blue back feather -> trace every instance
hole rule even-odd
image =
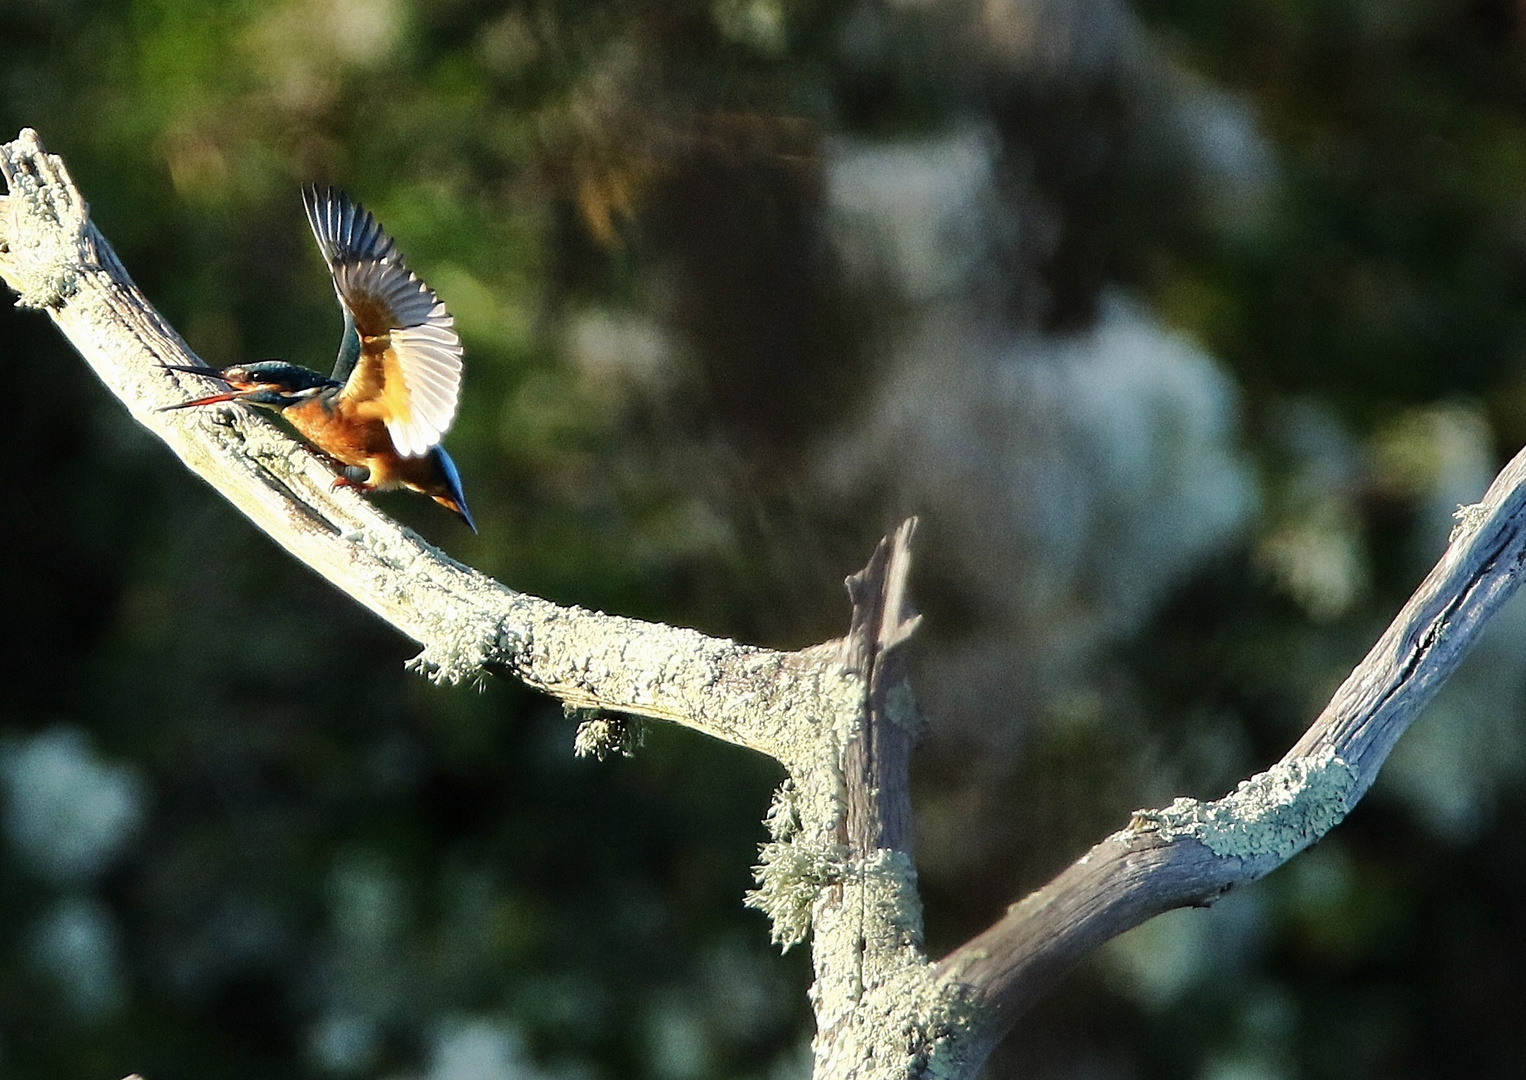
[[[347,381],[361,354],[361,342],[355,324],[354,318],[348,308],[343,308],[345,326],[335,365],[330,378],[342,384]]]

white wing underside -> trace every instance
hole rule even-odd
[[[394,244],[370,213],[349,202],[341,193],[308,191],[304,199],[311,225],[328,266],[341,304],[353,320],[362,341],[362,354],[345,389],[351,390],[368,362],[386,362],[374,356],[375,340],[386,334],[404,385],[401,396],[388,386],[382,396],[392,407],[386,425],[397,452],[406,457],[422,456],[438,443],[453,421],[459,400],[463,349],[452,318],[432,290],[403,264]]]

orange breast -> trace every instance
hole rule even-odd
[[[401,482],[398,467],[402,464],[383,421],[340,397],[328,403],[315,399],[287,409],[283,414],[301,434],[321,450],[347,465],[366,467],[371,472],[369,484],[384,487]]]

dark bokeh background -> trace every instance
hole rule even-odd
[[[921,513],[919,691],[934,726],[915,764],[918,847],[933,952],[963,940],[1144,805],[1218,793],[1281,755],[1440,552],[1452,518],[1526,437],[1526,15],[1507,0],[1147,0],[644,0],[493,5],[466,0],[7,0],[0,4],[0,136],[31,125],[63,156],[136,280],[210,363],[279,357],[325,366],[340,322],[296,196],[302,182],[339,183],[369,205],[458,318],[469,360],[462,415],[448,439],[483,531],[477,538],[422,499],[381,495],[381,503],[451,552],[519,589],[776,646],[800,646],[843,631],[842,579],[905,512]],[[571,725],[554,705],[509,684],[442,690],[403,672],[410,646],[284,556],[129,421],[39,313],[0,311],[7,388],[0,678],[0,1071],[7,1077],[291,1078],[802,1078],[808,1066],[807,958],[773,953],[761,917],[740,907],[776,768],[743,752],[656,727],[634,760],[574,761]],[[1511,608],[1396,753],[1377,788],[1336,834],[1277,875],[1205,912],[1174,912],[1109,945],[1029,1015],[992,1061],[991,1077],[1247,1080],[1526,1075],[1526,612]]]

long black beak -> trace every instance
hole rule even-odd
[[[218,379],[222,379],[221,370],[204,365],[189,365],[162,363],[159,365],[165,369],[195,374]]]

